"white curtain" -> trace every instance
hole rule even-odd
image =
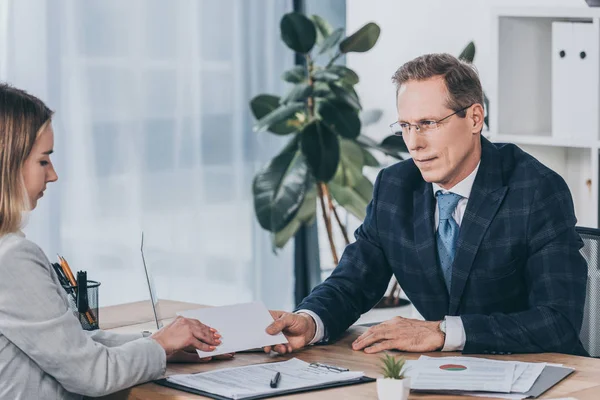
[[[43,1],[19,0],[11,13],[15,57],[9,61],[7,79],[16,86],[23,87],[44,98],[55,111],[56,155],[59,182],[51,187],[43,205],[32,216],[27,233],[50,254],[61,253],[76,270],[88,270],[88,278],[100,281],[100,305],[115,304],[149,298],[139,250],[142,230],[145,236],[144,252],[160,298],[216,305],[262,299],[269,307],[292,308],[293,284],[292,245],[275,256],[271,250],[268,235],[256,226],[250,189],[253,175],[284,143],[268,134],[257,135],[252,132],[248,100],[260,92],[282,93],[281,72],[293,65],[292,53],[284,48],[279,38],[279,18],[291,8],[290,2],[273,0],[144,0]],[[18,25],[35,26],[33,35]],[[26,63],[37,60],[42,68]],[[27,74],[18,71],[23,68],[33,71]]]

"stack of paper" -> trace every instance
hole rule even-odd
[[[405,375],[412,377],[411,388],[415,390],[458,393],[464,395],[495,397],[511,399],[520,399],[528,397],[524,394],[530,390],[546,366],[546,363],[529,363],[513,361],[503,361],[470,357],[433,357],[421,356],[417,361],[407,361]]]
[[[292,390],[312,388],[334,383],[358,381],[364,376],[364,372],[344,371],[335,370],[321,364],[310,364],[295,358],[288,361],[222,369],[203,373],[171,376],[166,379],[169,381],[190,388],[233,399],[251,398],[285,392]],[[270,381],[278,371],[282,375],[276,388],[270,388]]]

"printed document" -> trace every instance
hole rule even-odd
[[[446,390],[479,391],[510,393],[516,368],[515,363],[486,362],[473,358],[464,358],[458,361],[448,357],[423,357],[416,361],[407,362],[407,375],[413,377],[411,383],[411,389],[420,390]]]
[[[543,363],[531,363],[512,361],[505,361],[472,357],[435,357],[421,356],[418,360],[406,362],[405,375],[413,378],[412,389],[449,394],[503,398],[504,399],[522,399],[526,397],[525,393],[529,392],[547,364]]]
[[[326,384],[358,380],[364,376],[363,372],[340,371],[321,364],[310,364],[295,358],[287,361],[229,368],[201,373],[171,376],[166,378],[171,382],[199,390],[234,399],[242,399],[259,395],[272,394],[289,390],[316,387]],[[269,387],[271,380],[278,371],[281,375],[278,386],[274,388]]]

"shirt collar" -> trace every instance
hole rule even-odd
[[[433,193],[434,197],[438,190],[440,190],[444,193],[451,192],[457,194],[466,199],[468,199],[478,171],[480,165],[480,161],[474,170],[464,179],[448,190],[444,189],[437,184],[432,182],[433,189]]]

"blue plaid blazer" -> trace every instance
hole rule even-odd
[[[426,183],[412,160],[403,161],[382,170],[375,181],[373,199],[367,209],[365,221],[355,232],[356,241],[347,247],[337,267],[329,278],[313,290],[296,309],[309,309],[321,317],[326,331],[326,341],[335,339],[382,298],[393,273],[409,298],[426,320],[441,320],[446,316],[461,316],[466,334],[465,353],[553,352],[587,355],[579,339],[586,293],[587,265],[579,250],[584,245],[575,230],[576,219],[570,191],[562,178],[513,144],[493,144],[482,137],[482,155],[480,165],[461,225],[453,267],[450,294],[446,288],[437,257],[434,221],[435,201],[430,183]]]

